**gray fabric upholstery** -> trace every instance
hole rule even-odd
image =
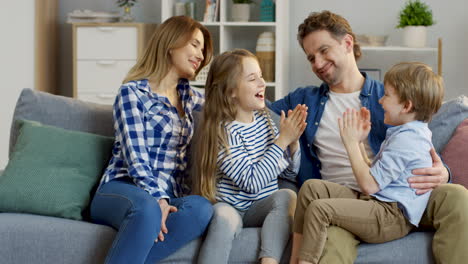
[[[452,136],[455,130],[458,126],[464,119],[468,118],[468,97],[462,95],[454,99],[448,101],[443,104],[437,113],[433,116],[432,120],[429,124],[429,128],[431,129],[432,133],[432,141],[435,148],[438,153],[441,153],[443,149],[449,140]]]
[[[115,231],[108,227],[84,222],[58,218],[25,214],[0,213],[0,263],[5,264],[34,263],[59,263],[64,264],[71,263],[82,264],[103,263],[107,250],[111,244],[115,236]]]
[[[20,119],[33,120],[48,125],[59,127],[66,129],[86,132],[98,134],[106,136],[114,136],[112,116],[112,106],[84,102],[66,97],[53,95],[47,93],[34,91],[30,89],[24,89],[21,93],[15,108],[10,134],[9,154],[11,154],[12,148],[16,141],[18,129],[14,121]]]
[[[116,233],[112,228],[86,222],[50,217],[24,214],[0,213],[0,264],[46,263],[102,263]],[[26,88],[21,94],[14,115],[14,120],[19,119],[33,120],[67,129],[83,131],[109,136],[113,136],[112,117],[112,110],[110,106],[106,106],[82,102],[72,99],[34,91]],[[417,232],[401,239],[382,244],[364,244],[359,247],[359,255],[356,263],[432,263],[431,244],[433,233],[429,232]],[[230,256],[230,263],[258,263],[257,254],[260,244],[260,228],[245,228],[235,240]],[[161,262],[166,264],[173,263],[194,263],[203,239],[196,239]],[[10,151],[16,140],[17,130],[12,126],[10,144]],[[288,263],[290,244],[283,254],[282,263]],[[281,187],[295,189],[294,183],[286,182],[281,182]]]

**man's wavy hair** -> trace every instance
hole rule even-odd
[[[321,12],[313,12],[299,25],[298,30],[297,38],[302,48],[304,49],[303,44],[303,40],[307,35],[316,31],[323,30],[329,31],[333,38],[340,42],[346,34],[352,35],[354,41],[354,45],[353,49],[356,62],[361,56],[361,50],[359,44],[357,43],[355,35],[352,30],[351,27],[346,19],[339,15],[326,10]]]

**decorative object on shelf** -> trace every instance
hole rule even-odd
[[[85,9],[83,10],[79,9],[81,10],[74,10],[71,12],[67,14],[67,23],[76,23],[80,22],[95,23],[105,23],[118,22],[120,17],[120,13],[111,12],[113,13],[103,12],[97,12]]]
[[[205,9],[203,18],[203,22],[214,22],[218,20],[219,6],[219,1],[221,0],[205,0]]]
[[[432,11],[428,5],[418,0],[413,1],[411,0],[405,4],[404,8],[400,11],[399,18],[399,23],[396,28],[403,28],[403,44],[408,47],[420,48],[426,46],[427,27],[436,23],[433,19]]]
[[[232,21],[241,22],[245,22],[249,21],[250,17],[250,4],[254,2],[251,0],[231,0],[233,1],[233,3],[231,11]]]
[[[357,34],[356,37],[356,41],[362,46],[385,46],[385,43],[388,37],[388,35],[371,35],[361,34]]]
[[[191,17],[195,19],[195,2],[191,1],[184,0],[180,1],[179,1],[174,4],[174,15],[177,16],[187,16]]]
[[[131,14],[131,7],[135,5],[136,1],[137,0],[117,0],[117,3],[119,6],[124,8],[124,13],[121,18],[120,21],[123,22],[133,22],[134,20],[133,16]]]
[[[264,80],[268,82],[275,82],[275,36],[273,32],[264,32],[259,35],[257,40],[256,51],[256,55],[259,61],[260,67],[261,67]]]
[[[263,22],[274,22],[275,20],[275,2],[274,4],[273,0],[262,0],[261,4],[260,5],[260,21]]]

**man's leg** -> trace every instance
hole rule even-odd
[[[433,253],[436,263],[465,263],[468,259],[468,250],[465,248],[468,243],[468,192],[463,186],[455,184],[444,184],[434,189],[431,194],[426,211],[420,223],[421,227],[432,227],[436,229],[432,244]]]

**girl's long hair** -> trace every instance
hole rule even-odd
[[[204,39],[204,46],[203,53],[204,59],[195,73],[195,77],[201,69],[210,62],[213,51],[212,41],[211,36],[207,28],[192,18],[185,16],[175,16],[166,20],[165,22],[158,26],[150,39],[144,52],[138,59],[136,64],[131,68],[124,80],[123,83],[133,80],[139,80],[152,77],[156,80],[161,81],[168,73],[172,65],[170,51],[185,46],[191,38],[197,28],[202,32]]]
[[[216,200],[216,186],[218,178],[217,167],[217,157],[220,150],[224,148],[227,152],[228,147],[227,138],[224,126],[227,122],[234,121],[237,113],[237,109],[236,102],[232,96],[235,90],[239,85],[239,81],[242,77],[243,69],[242,59],[249,57],[257,59],[251,52],[243,49],[233,49],[235,50],[225,52],[215,57],[211,65],[207,78],[205,88],[205,102],[201,124],[198,130],[195,148],[194,176],[193,187],[195,194],[203,196],[214,203]]]

